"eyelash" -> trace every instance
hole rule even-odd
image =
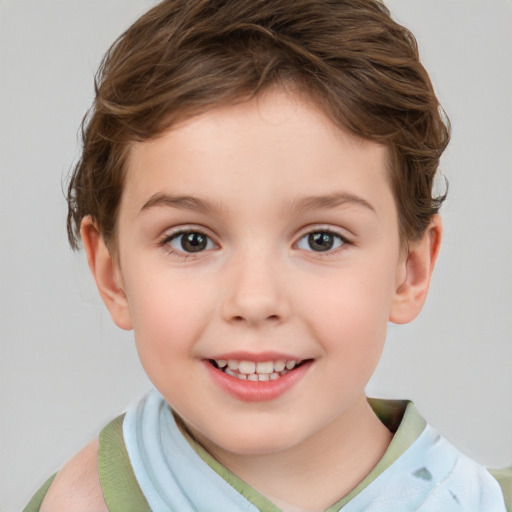
[[[199,235],[206,238],[206,247],[202,250],[195,252],[200,253],[212,248],[207,246],[209,243],[214,243],[208,235],[199,230],[188,229],[190,230],[181,230],[165,236],[159,244],[160,245],[165,248],[168,253],[186,260],[196,253],[193,251],[189,252],[177,250],[170,246],[171,242],[178,239],[183,236],[188,234]],[[304,250],[318,254],[323,257],[327,257],[339,253],[337,252],[347,245],[351,245],[351,242],[346,238],[333,230],[327,229],[319,229],[315,230],[312,230],[302,235],[299,240],[295,245],[298,246],[301,241],[307,237],[318,234],[327,235],[338,240],[339,244],[333,249],[330,248],[325,251],[316,251],[305,249]]]

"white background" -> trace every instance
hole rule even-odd
[[[137,359],[131,335],[114,327],[98,297],[82,253],[72,254],[67,246],[65,231],[66,203],[61,189],[68,171],[78,154],[78,126],[93,97],[92,76],[102,55],[114,38],[153,3],[146,0],[0,0],[0,457],[0,511],[20,510],[38,486],[149,386]],[[387,2],[396,18],[415,32],[425,64],[453,124],[453,139],[441,165],[450,182],[449,200],[444,208],[445,241],[427,305],[419,319],[409,326],[391,326],[383,359],[369,386],[369,395],[414,399],[423,415],[455,444],[482,463],[496,467],[512,463],[512,198],[512,2],[508,0],[394,0]]]

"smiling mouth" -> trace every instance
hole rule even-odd
[[[216,360],[208,360],[212,365],[226,374],[241,380],[256,381],[269,381],[276,380],[304,364],[307,360],[274,360],[257,362],[245,360],[229,360],[220,359]]]

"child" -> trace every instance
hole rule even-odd
[[[174,0],[157,5],[122,36],[104,60],[96,99],[84,132],[84,151],[70,183],[68,231],[73,248],[81,237],[97,287],[116,325],[133,330],[142,364],[156,389],[125,415],[113,421],[38,494],[26,510],[179,510],[364,510],[395,511],[506,510],[501,487],[491,475],[457,451],[424,422],[410,402],[367,401],[363,390],[377,363],[384,342],[387,322],[405,323],[414,319],[423,305],[443,232],[437,212],[444,197],[432,197],[432,184],[440,156],[448,141],[448,131],[427,75],[418,60],[413,36],[391,20],[383,4],[366,0],[329,2],[275,0],[214,2]]]

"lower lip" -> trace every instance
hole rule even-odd
[[[249,402],[257,402],[270,401],[276,399],[285,393],[292,387],[302,379],[312,364],[312,361],[308,361],[277,379],[266,381],[252,381],[239,379],[225,373],[217,368],[209,362],[205,360],[205,364],[213,380],[224,390],[232,396],[242,401]]]

